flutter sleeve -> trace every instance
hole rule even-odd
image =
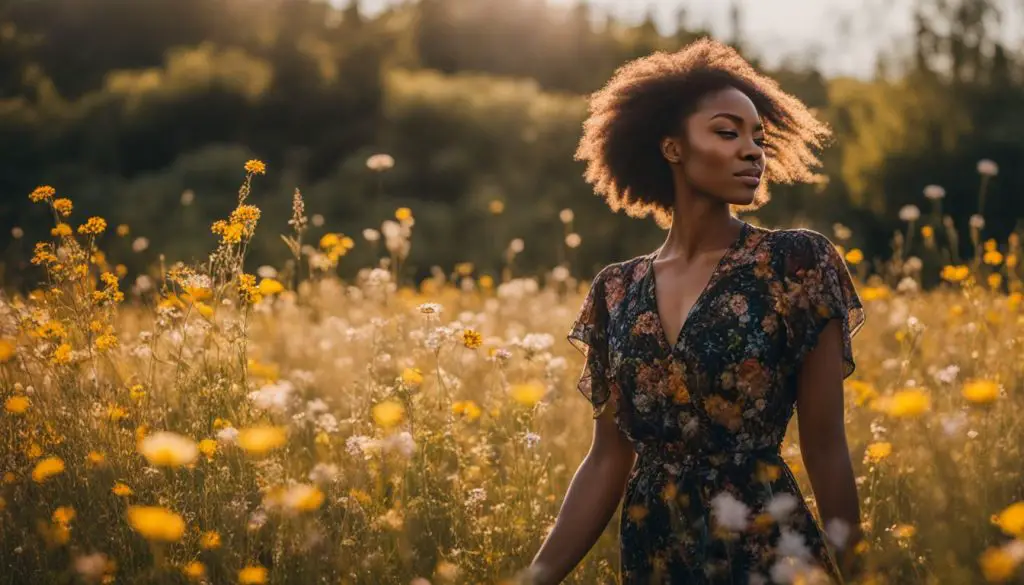
[[[828,238],[814,230],[800,229],[787,233],[788,241],[782,248],[783,275],[788,298],[786,323],[789,346],[792,350],[793,366],[798,369],[809,352],[816,346],[819,336],[829,321],[839,318],[842,328],[843,379],[852,374],[856,367],[851,340],[865,322],[865,311],[844,258]]]
[[[585,356],[585,364],[577,385],[578,389],[593,406],[593,418],[598,418],[611,398],[611,386],[609,382],[609,356],[607,335],[608,311],[605,294],[604,277],[607,269],[602,271],[594,279],[567,336],[568,340]]]

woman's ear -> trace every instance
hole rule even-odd
[[[669,162],[673,164],[679,164],[682,159],[682,149],[677,138],[671,137],[666,137],[662,139],[661,146],[661,151],[664,158]]]

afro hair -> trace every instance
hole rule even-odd
[[[735,49],[709,38],[702,38],[673,53],[657,52],[627,63],[620,67],[604,87],[590,96],[589,111],[574,159],[587,163],[584,178],[614,211],[624,210],[628,216],[642,218],[653,214],[662,228],[671,225],[675,193],[671,170],[660,149],[661,139],[681,133],[684,119],[697,110],[701,99],[711,93],[730,88],[738,89],[752,101],[762,119],[767,142],[765,178],[750,205],[736,210],[751,210],[763,206],[769,200],[768,183],[814,182],[820,177],[812,170],[821,163],[815,152],[832,136],[829,127],[817,118],[803,102],[782,90],[774,80],[756,71]]]

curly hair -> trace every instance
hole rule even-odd
[[[797,98],[783,91],[774,80],[757,72],[734,48],[704,37],[673,53],[657,52],[622,65],[603,88],[589,96],[589,111],[575,155],[576,160],[586,162],[585,179],[614,211],[624,210],[628,216],[641,218],[653,214],[662,228],[671,225],[675,194],[672,173],[660,150],[661,138],[679,133],[683,119],[695,111],[701,99],[711,93],[728,88],[738,89],[752,101],[762,119],[767,142],[765,178],[750,205],[735,209],[748,211],[760,207],[769,200],[768,183],[813,182],[819,178],[812,170],[821,163],[814,151],[823,146],[832,134],[829,127],[815,117],[810,109]]]

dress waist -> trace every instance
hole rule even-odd
[[[745,468],[755,471],[759,465],[785,465],[781,455],[781,444],[748,449],[724,449],[720,450],[696,449],[691,446],[671,444],[654,444],[645,446],[638,450],[639,455],[636,467],[641,468],[653,466],[660,466],[673,475],[679,475],[696,472],[701,475],[712,472],[716,475],[727,469]]]

